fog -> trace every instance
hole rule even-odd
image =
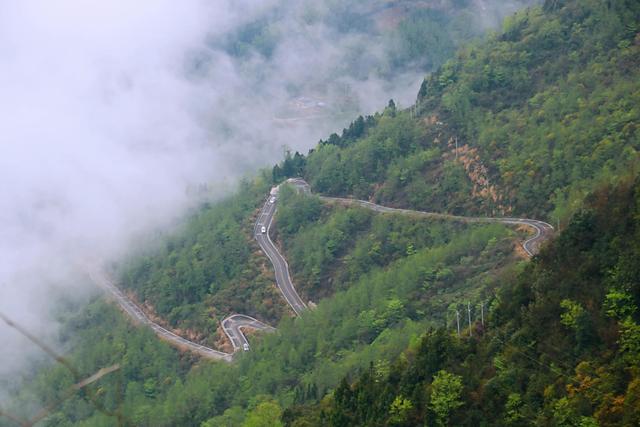
[[[358,113],[371,113],[393,98],[406,106],[412,102],[426,70],[413,63],[389,77],[384,71],[386,50],[369,35],[356,29],[340,32],[325,24],[338,2],[310,2],[214,0],[155,0],[86,2],[81,0],[27,1],[0,2],[0,296],[0,310],[55,346],[56,324],[52,319],[58,294],[68,294],[81,301],[96,290],[78,274],[88,260],[115,259],[125,252],[133,237],[173,222],[197,202],[189,190],[208,182],[213,199],[231,191],[238,178],[281,159],[285,147],[305,152],[328,133],[342,128]],[[19,368],[35,347],[0,323],[0,377]],[[265,51],[228,42],[231,36],[261,17],[273,17],[277,23],[269,28],[273,39]],[[477,1],[482,27],[497,21],[496,16],[512,10]]]

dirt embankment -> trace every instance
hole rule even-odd
[[[138,299],[136,294],[128,290],[124,291],[124,292],[128,299],[138,306],[151,321],[176,334],[191,341],[205,345],[208,337],[203,333],[189,328],[177,328],[173,327],[163,318],[157,314],[154,307],[150,302],[146,301],[142,303]],[[217,345],[218,341],[223,343],[228,340],[221,327],[219,326],[214,337],[212,337],[214,343],[216,343],[213,349],[220,349]]]

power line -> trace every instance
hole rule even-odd
[[[469,335],[471,338],[472,334],[471,319],[471,313],[470,302],[468,302],[467,307],[468,313],[469,331]]]

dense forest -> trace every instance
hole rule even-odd
[[[477,254],[472,250],[465,259],[457,259],[462,251],[456,251],[454,256],[434,265],[418,259],[410,263],[412,269],[418,269],[420,275],[411,279],[427,293],[413,296],[419,300],[409,303],[414,307],[410,311],[429,312],[432,319],[436,319],[444,307],[453,300],[452,295],[473,294],[477,289],[473,282],[481,282],[482,272],[498,270],[515,259],[513,248],[515,233],[498,225],[485,226],[480,228],[444,220],[426,220],[422,218],[397,215],[380,215],[364,208],[324,205],[318,198],[297,194],[290,188],[284,186],[279,197],[282,206],[277,215],[277,236],[282,242],[298,288],[313,301],[333,295],[336,291],[347,289],[363,277],[371,281],[375,271],[391,270],[392,275],[399,274],[394,266],[404,259],[414,256],[425,249],[453,244],[452,239],[459,234],[468,234],[470,238],[465,244],[472,244],[472,237],[481,230],[494,234],[486,241],[478,242],[481,252]],[[399,276],[398,284],[403,281]],[[464,282],[464,287],[458,287]]]
[[[429,231],[430,236],[413,244],[404,244],[418,224],[389,217],[371,221],[367,228],[387,222],[397,224],[394,238],[408,254],[370,265],[366,273],[357,274],[331,297],[320,300],[316,308],[297,319],[285,318],[278,325],[278,333],[254,337],[251,352],[241,355],[233,365],[206,362],[198,363],[186,376],[165,367],[187,365],[192,357],[168,348],[148,331],[131,325],[117,315],[117,309],[99,300],[67,321],[66,345],[78,349],[71,361],[87,377],[94,367],[122,363],[123,370],[101,381],[100,385],[107,408],[114,412],[120,409],[130,424],[154,426],[196,425],[215,415],[209,426],[229,421],[227,425],[238,425],[237,419],[249,418],[265,404],[274,410],[320,396],[332,389],[345,374],[362,369],[372,362],[392,359],[413,341],[417,340],[426,328],[447,323],[452,329],[451,305],[478,302],[492,293],[490,279],[513,262],[513,236],[502,225],[490,224],[469,226],[434,223]],[[51,403],[74,381],[74,375],[61,366],[52,371],[46,371],[32,379],[24,397]],[[111,425],[115,420],[94,409],[91,404],[74,404],[83,397],[78,395],[57,413],[61,425],[87,419],[87,425]],[[370,217],[367,211],[339,208],[327,216],[327,224],[332,225],[345,216]],[[355,255],[357,248],[376,247],[377,234],[363,233],[351,252]],[[303,209],[305,204],[303,196],[292,195],[291,209]],[[321,226],[314,234],[324,236],[336,229]],[[363,262],[359,259],[343,273]],[[157,346],[164,347],[164,351],[153,350]]]
[[[262,318],[273,323],[278,321],[286,311],[286,307],[280,302],[280,294],[273,284],[273,274],[267,266],[268,262],[259,250],[251,234],[254,213],[270,187],[266,180],[258,178],[252,182],[243,181],[236,194],[218,203],[202,206],[186,223],[182,230],[168,237],[153,249],[141,255],[131,258],[116,268],[120,284],[124,289],[132,291],[137,299],[144,302],[148,309],[172,327],[189,331],[208,344],[213,344],[219,337],[211,332],[217,329],[217,321],[233,313],[243,313]]]
[[[340,135],[332,135],[298,163],[304,163],[303,174],[317,191],[337,195],[350,195],[419,209],[456,212],[512,213],[565,220],[580,204],[586,193],[597,186],[611,181],[637,164],[640,137],[637,128],[640,113],[638,16],[640,7],[637,2],[588,0],[577,2],[548,1],[543,6],[524,10],[507,19],[502,32],[493,34],[483,42],[466,46],[423,82],[415,108],[398,112],[392,101],[384,113],[358,119]]]
[[[14,413],[29,413],[56,400],[74,382],[116,362],[122,368],[91,386],[101,405],[95,405],[84,391],[61,404],[44,422],[51,426],[91,425],[194,426],[437,425],[632,425],[640,423],[640,293],[636,261],[640,255],[640,182],[636,176],[640,141],[640,3],[630,0],[550,0],[506,19],[502,30],[464,47],[424,80],[415,105],[404,109],[390,101],[380,113],[358,118],[340,134],[331,135],[306,154],[288,153],[278,166],[242,183],[232,197],[200,207],[183,226],[144,254],[136,254],[113,270],[122,286],[171,326],[188,330],[203,341],[219,346],[218,321],[231,312],[249,313],[278,327],[278,333],[251,336],[252,348],[230,365],[199,360],[169,347],[147,330],[131,325],[114,306],[100,299],[66,317],[61,338],[78,375],[58,365],[33,371],[15,391]],[[315,193],[362,198],[392,206],[469,215],[521,215],[559,223],[561,233],[530,262],[515,251],[523,231],[494,224],[466,224],[374,213],[361,208],[332,205],[282,186],[273,237],[286,257],[301,295],[318,306],[298,318],[292,318],[274,283],[271,267],[250,236],[255,216],[270,187],[292,176],[304,176]],[[458,337],[455,310],[466,313],[471,312]]]
[[[392,363],[381,368],[372,364],[350,381],[345,377],[335,391],[314,405],[290,407],[284,414],[285,425],[367,426],[450,425],[501,425],[514,426],[537,425],[576,426],[640,425],[640,289],[638,285],[640,248],[640,179],[625,179],[615,187],[606,186],[591,194],[581,212],[573,217],[564,232],[532,262],[514,277],[501,277],[491,312],[484,325],[477,321],[459,338],[444,328],[431,329]]]

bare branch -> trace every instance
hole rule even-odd
[[[36,337],[19,325],[13,321],[1,312],[0,313],[0,319],[4,321],[9,327],[16,329],[20,333],[26,337],[35,344],[48,354],[58,362],[64,365],[67,369],[75,375],[73,376],[80,377],[79,373],[66,359],[59,355],[53,350]]]
[[[0,410],[0,417],[4,417],[12,421],[21,426],[28,426],[28,422],[20,420],[20,419],[10,414],[5,412],[1,409]]]
[[[0,410],[0,415],[15,422],[24,427],[30,427],[47,416],[54,409],[77,392],[83,389],[87,386],[97,381],[106,375],[120,369],[118,364],[105,368],[101,369],[89,377],[79,380],[81,377],[79,372],[70,362],[28,331],[5,315],[0,311],[0,319],[5,322],[8,326],[16,330],[23,335],[62,365],[66,367],[75,378],[77,383],[72,386],[63,394],[62,398],[44,408],[31,420],[27,421],[23,421],[16,417],[6,413]],[[87,388],[85,391],[87,399],[93,404],[96,409],[106,415],[116,417],[118,421],[118,425],[124,425],[125,418],[119,410],[115,411],[109,411],[97,400],[95,394]]]
[[[99,371],[87,378],[71,386],[60,399],[44,408],[34,417],[28,422],[23,425],[27,426],[31,426],[43,419],[48,415],[63,402],[74,395],[77,391],[90,384],[98,380],[104,376],[121,368],[118,364],[117,364],[110,367],[100,369]]]

